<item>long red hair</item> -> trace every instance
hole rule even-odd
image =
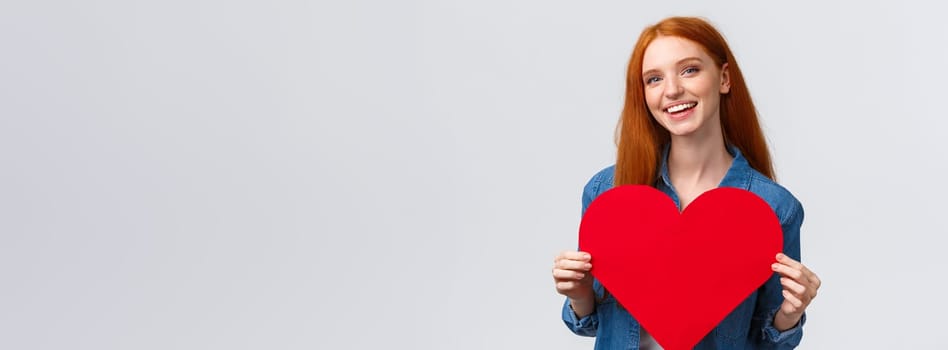
[[[625,104],[616,132],[616,142],[618,147],[614,186],[633,184],[653,186],[658,176],[657,169],[660,163],[663,145],[670,142],[670,134],[653,117],[646,104],[642,74],[643,56],[648,45],[659,36],[675,36],[690,40],[700,45],[720,68],[727,62],[730,81],[730,92],[720,96],[720,119],[726,144],[735,145],[747,160],[750,166],[771,179],[775,178],[768,147],[758,120],[758,115],[739,67],[723,36],[709,23],[703,19],[691,17],[670,17],[643,30],[633,51],[628,67]]]

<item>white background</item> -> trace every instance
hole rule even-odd
[[[0,349],[589,349],[594,339],[571,335],[560,319],[561,297],[554,292],[550,271],[555,253],[575,247],[582,187],[591,175],[614,161],[613,131],[622,103],[625,64],[641,29],[671,14],[708,17],[727,37],[750,86],[772,148],[780,181],[804,203],[803,259],[825,282],[811,308],[801,349],[928,349],[948,347],[945,328],[944,198],[948,195],[944,100],[948,72],[943,11],[905,1],[888,3],[814,4],[744,1],[722,6],[697,2],[455,1],[339,1],[326,4],[302,1],[52,1],[0,2]]]

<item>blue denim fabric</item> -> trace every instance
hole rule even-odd
[[[783,301],[782,288],[778,276],[775,272],[769,280],[740,304],[714,329],[697,344],[695,349],[794,349],[802,339],[802,328],[806,319],[805,315],[795,327],[783,332],[778,331],[772,324],[774,315]],[[789,191],[750,167],[747,161],[736,147],[729,146],[728,151],[735,157],[732,164],[719,186],[740,188],[754,193],[766,201],[778,216],[784,235],[783,253],[796,260],[800,260],[800,229],[804,215],[802,205]],[[572,310],[567,299],[562,310],[562,318],[570,330],[579,335],[596,337],[595,349],[639,349],[640,325],[603,287],[598,281],[594,279],[594,290],[599,300],[594,312],[580,319]],[[597,196],[613,187],[615,165],[596,173],[584,188],[582,200],[583,213]],[[671,197],[676,205],[680,207],[679,199],[670,181],[666,162],[669,149],[666,145],[660,169],[661,175],[655,187]]]

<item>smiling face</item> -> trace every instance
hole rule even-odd
[[[726,63],[719,67],[700,45],[692,41],[678,37],[668,36],[660,36],[651,42],[646,49],[643,58],[642,70],[646,103],[653,117],[673,136],[685,136],[703,134],[720,129],[720,98],[722,94],[728,94],[730,87]]]

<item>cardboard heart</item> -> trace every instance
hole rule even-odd
[[[650,186],[626,185],[608,190],[593,201],[586,210],[580,226],[579,249],[591,254],[592,274],[665,350],[691,349],[738,305],[771,277],[776,254],[782,250],[783,239],[779,220],[766,202],[751,192],[734,188],[717,188],[701,194],[680,215],[672,199]]]

